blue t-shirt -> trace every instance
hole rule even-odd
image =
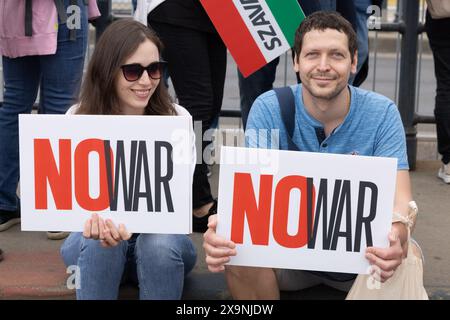
[[[397,106],[389,99],[379,94],[350,86],[351,96],[351,102],[349,111],[343,122],[326,138],[324,134],[323,125],[308,113],[303,104],[301,85],[290,86],[294,93],[296,106],[295,123],[293,142],[299,147],[301,151],[369,156],[392,157],[398,159],[398,170],[409,170],[406,148],[405,133]],[[246,143],[248,147],[280,149],[288,150],[287,135],[281,116],[278,100],[275,92],[271,90],[261,95],[255,101],[248,116],[246,135]]]

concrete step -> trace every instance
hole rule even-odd
[[[5,252],[5,260],[0,263],[0,300],[20,300],[24,299],[61,300],[75,299],[75,290],[68,288],[70,273],[68,273],[59,253],[59,248],[63,241],[47,240],[44,232],[21,232],[18,225],[9,230],[0,234],[0,243]],[[198,259],[194,270],[186,277],[183,295],[183,300],[230,300],[231,296],[227,288],[224,273],[211,273],[206,269],[204,252],[202,246],[202,234],[193,234],[191,236],[198,250]],[[282,294],[282,299],[344,299],[346,294],[324,286],[319,286],[311,289],[295,292],[286,292]],[[129,284],[121,286],[119,299],[126,300],[134,300],[139,298],[138,287]]]

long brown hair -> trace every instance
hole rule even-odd
[[[153,30],[138,22],[131,19],[120,19],[109,26],[104,32],[97,43],[88,67],[87,73],[84,80],[80,96],[80,105],[76,113],[79,114],[120,114],[119,101],[116,91],[116,79],[120,71],[120,67],[128,57],[132,55],[139,46],[142,43],[148,39],[158,48],[159,53],[161,53],[163,46],[156,34]],[[176,113],[165,85],[162,80],[151,97],[145,109],[144,114],[151,115],[175,115]]]

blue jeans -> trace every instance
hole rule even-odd
[[[71,266],[75,265],[79,266],[80,286],[76,291],[77,299],[82,300],[108,300],[117,299],[120,284],[127,280],[139,284],[141,300],[181,299],[185,277],[194,267],[196,260],[196,250],[191,239],[185,235],[149,234],[134,235],[130,240],[120,242],[118,246],[111,248],[102,248],[99,240],[85,239],[81,233],[71,233],[61,247],[61,254],[66,265]]]
[[[257,97],[263,93],[272,89],[275,79],[277,66],[279,62],[279,58],[276,58],[257,71],[246,78],[245,79],[238,69],[239,90],[240,94],[240,106],[243,126],[245,131],[247,119],[251,108],[253,104]]]
[[[372,0],[354,0],[354,2],[356,13],[357,36],[358,48],[358,57],[357,72],[359,72],[363,63],[367,58],[369,53],[368,32],[368,28],[367,23],[369,16],[367,12],[367,8],[372,5]]]
[[[16,191],[19,178],[19,152],[18,129],[18,115],[22,113],[30,113],[37,96],[38,89],[40,85],[40,113],[59,114],[64,113],[77,99],[83,72],[84,59],[87,45],[87,34],[88,26],[86,6],[82,5],[81,30],[76,30],[76,41],[70,41],[69,30],[65,24],[59,24],[57,50],[54,55],[30,56],[15,58],[10,58],[3,56],[3,69],[5,86],[4,101],[0,109],[0,210],[15,211],[17,207]],[[84,2],[79,0],[80,5]]]

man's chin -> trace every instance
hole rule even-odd
[[[326,89],[317,89],[310,91],[312,97],[319,99],[330,100],[336,97],[338,94],[334,88],[332,89],[328,89],[328,88]]]

